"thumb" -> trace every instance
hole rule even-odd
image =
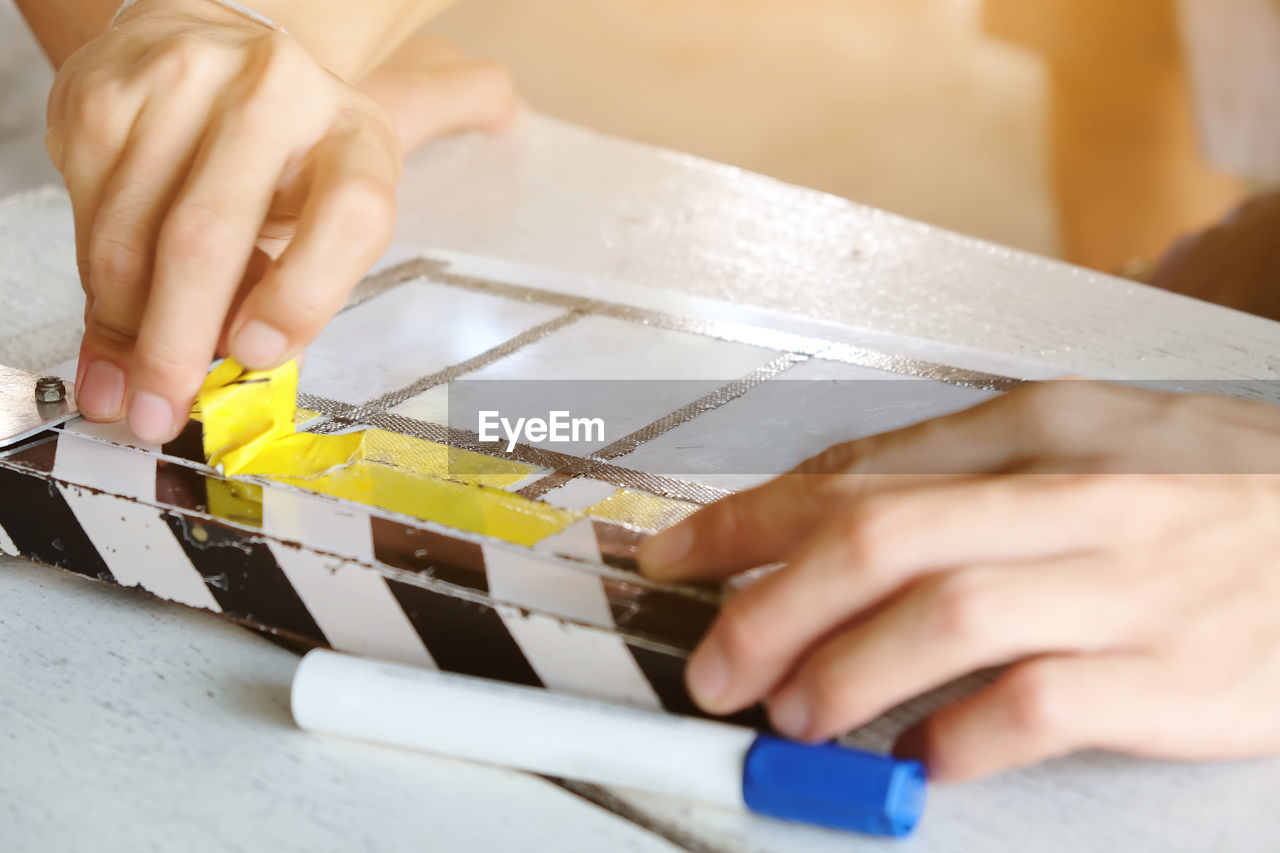
[[[400,56],[371,73],[359,86],[360,90],[382,105],[390,114],[400,134],[402,145],[406,153],[430,140],[450,133],[467,130],[503,131],[512,123],[518,114],[521,102],[508,69],[500,63],[489,60],[458,60],[443,64],[433,63],[428,55],[416,60]]]

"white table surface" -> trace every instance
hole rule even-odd
[[[619,802],[660,832],[655,834],[536,778],[304,735],[289,723],[285,691],[294,657],[213,617],[15,560],[0,561],[0,850],[140,850],[665,849],[724,850],[860,850],[885,844],[708,809],[655,796],[623,795]],[[452,139],[412,158],[403,190],[400,241],[480,254],[830,319],[947,346],[958,366],[1037,365],[1033,371],[1133,378],[1277,377],[1280,373],[1280,326],[959,237],[767,179],[536,118],[511,137]],[[1280,760],[1191,767],[1088,754],[978,784],[935,789],[921,833],[899,849],[928,851],[1280,850]],[[35,368],[72,355],[78,314],[68,205],[57,191],[0,202],[0,361]],[[883,742],[895,721],[869,730],[867,743]]]

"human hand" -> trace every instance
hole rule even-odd
[[[1183,238],[1168,251],[1157,267],[1150,281],[1155,286],[1280,321],[1280,246],[1275,238],[1280,226],[1280,192],[1270,191],[1252,197],[1220,222],[1202,231]]]
[[[78,264],[86,297],[86,329],[77,377],[79,408],[91,420],[126,420],[139,439],[164,442],[181,428],[216,348],[255,368],[268,368],[290,359],[316,335],[391,239],[401,155],[397,129],[381,105],[321,67],[296,41],[206,0],[140,0],[103,34],[71,56],[60,70],[49,99],[49,154],[65,179],[74,208]]]
[[[509,70],[497,61],[469,56],[447,41],[431,36],[416,36],[409,39],[377,68],[359,83],[358,88],[385,107],[399,130],[403,147],[407,152],[432,139],[456,131],[476,130],[497,133],[506,131],[516,123],[524,107]]]
[[[1280,751],[1280,441],[1280,408],[1215,396],[1178,396],[1079,381],[1031,386],[956,415],[834,448],[764,486],[727,498],[647,541],[638,555],[644,572],[663,580],[715,580],[755,566],[787,561],[731,598],[690,661],[686,677],[692,694],[707,711],[727,714],[764,699],[777,729],[799,739],[821,741],[867,723],[895,705],[972,671],[1007,665],[995,683],[932,715],[905,734],[894,751],[926,760],[933,778],[961,781],[1089,747],[1180,759],[1232,758]]]

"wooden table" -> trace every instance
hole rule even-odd
[[[6,558],[0,570],[0,850],[373,850],[859,850],[882,843],[800,828],[648,795],[625,794],[588,801],[539,778],[307,735],[293,728],[286,705],[293,655],[211,616]],[[1047,376],[1068,373],[1131,379],[1280,378],[1280,325],[1005,250],[726,167],[613,139],[537,117],[508,139],[462,138],[436,145],[410,162],[402,190],[401,242],[486,255],[848,323],[900,338],[893,345],[946,353],[956,366]],[[1189,767],[1086,754],[978,784],[935,789],[922,831],[901,849],[930,851],[1227,850],[1280,849],[1280,760]],[[60,192],[48,191],[0,202],[0,362],[33,368],[72,356],[78,315],[69,208]]]

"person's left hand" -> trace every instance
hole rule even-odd
[[[708,712],[730,713],[765,699],[774,725],[786,735],[815,742],[841,734],[918,695],[976,669],[1009,666],[994,684],[932,715],[904,735],[895,751],[925,760],[934,778],[961,781],[1088,747],[1183,759],[1229,758],[1280,751],[1280,435],[1280,408],[1215,396],[1181,396],[1075,381],[1032,386],[956,415],[834,448],[764,486],[727,498],[647,541],[639,554],[644,572],[663,580],[709,580],[779,561],[788,563],[733,596],[691,660],[686,677],[694,697]]]

